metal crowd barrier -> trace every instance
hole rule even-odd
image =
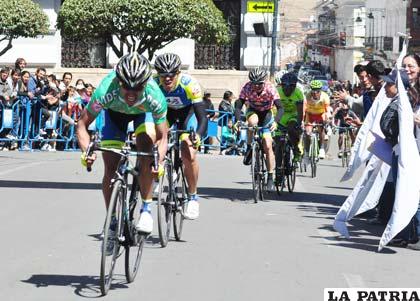
[[[0,143],[13,143],[15,142],[19,144],[19,150],[27,150],[31,151],[39,147],[46,143],[62,143],[61,149],[68,151],[74,151],[78,150],[78,146],[75,128],[75,124],[69,124],[68,119],[61,116],[61,109],[60,105],[56,110],[48,110],[43,112],[42,108],[37,112],[33,112],[34,109],[38,110],[40,107],[36,98],[31,100],[27,97],[21,97],[10,107],[6,107],[0,102],[1,117],[0,132]],[[222,136],[222,128],[227,125],[229,119],[235,124],[235,118],[233,113],[215,110],[206,110],[210,113],[216,113],[216,118],[208,121],[208,129],[205,137],[202,137],[202,145],[210,149],[214,149],[222,151],[229,148],[236,147],[240,151],[242,146],[246,146],[246,132],[239,133],[235,142],[225,140]],[[101,135],[101,131],[104,125],[104,113],[103,111],[88,128],[92,135],[97,134],[100,140]],[[194,116],[189,126],[197,127],[197,121]],[[132,124],[129,124],[127,131],[130,135],[134,130]],[[11,137],[14,128],[17,132],[16,138]],[[133,142],[127,139],[127,143],[133,143]],[[48,116],[42,117],[46,112]],[[36,120],[33,120],[36,115]],[[213,139],[212,143],[209,142]]]

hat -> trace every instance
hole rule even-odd
[[[397,84],[398,76],[398,71],[397,69],[393,69],[391,73],[387,75],[381,76],[381,78],[384,82],[394,84],[396,85]],[[409,78],[407,73],[406,70],[402,69],[399,69],[399,71],[401,78],[403,84],[406,89],[410,86]]]
[[[85,85],[81,84],[79,84],[76,86],[76,90],[81,90],[86,88]]]

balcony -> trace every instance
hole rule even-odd
[[[389,51],[393,51],[393,37],[387,37],[381,36],[383,37],[367,37],[365,41],[365,47],[369,47],[374,49],[377,50]]]

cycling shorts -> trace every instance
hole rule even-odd
[[[169,127],[170,127],[178,120],[181,126],[180,130],[189,130],[191,126],[192,127],[194,128],[193,122],[192,118],[195,117],[194,112],[194,108],[191,104],[191,106],[185,107],[186,108],[176,109],[168,108],[167,115],[167,120]],[[183,141],[188,137],[188,133],[185,133],[180,135],[180,140]]]
[[[282,117],[279,123],[282,126],[287,128],[289,123],[292,122],[297,122],[297,113],[287,113],[285,112]]]
[[[324,121],[323,118],[323,114],[313,114],[307,113],[307,114],[306,118],[305,123],[321,123],[321,125]]]
[[[258,125],[259,127],[263,127],[262,132],[262,136],[263,138],[267,137],[271,137],[271,133],[270,128],[274,121],[272,110],[261,111],[257,111],[251,108],[248,108],[246,115],[248,121],[249,117],[255,114],[258,116]]]
[[[128,125],[132,120],[134,123],[134,127],[136,136],[145,133],[152,135],[156,134],[155,133],[155,126],[152,114],[151,113],[131,114],[125,114],[110,110],[105,110],[104,119],[104,127],[102,128],[102,132],[101,147],[108,148],[116,148],[121,149],[124,145],[127,138],[127,131]]]

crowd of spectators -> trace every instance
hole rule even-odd
[[[53,151],[57,148],[55,139],[59,136],[69,138],[70,128],[76,124],[84,107],[89,101],[94,91],[94,86],[79,79],[72,86],[73,76],[70,72],[65,72],[59,80],[55,74],[47,74],[46,68],[39,68],[32,74],[25,69],[27,64],[24,58],[17,58],[14,68],[4,67],[0,69],[0,122],[2,126],[0,134],[0,150],[14,150],[18,148],[25,150],[36,148]],[[10,126],[5,126],[7,114],[11,115],[12,122]],[[57,122],[60,118],[64,122]]]

